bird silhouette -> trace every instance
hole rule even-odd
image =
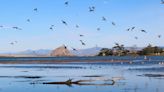
[[[89,12],[94,12],[95,11],[95,7],[94,6],[90,6],[92,7],[89,7]]]
[[[53,29],[54,25],[51,25],[49,29],[53,31],[54,29],[54,27]]]
[[[81,35],[78,36],[83,37],[84,35],[79,34]]]
[[[161,0],[161,4],[164,4],[164,0]]]
[[[63,4],[68,5],[70,3],[67,1]]]
[[[158,35],[158,38],[161,38],[161,35]]]
[[[116,25],[113,21],[112,24],[113,26],[117,26]]]
[[[147,33],[146,30],[141,30],[141,32],[146,33]]]
[[[103,15],[102,20],[103,21],[107,21],[107,20]]]
[[[32,9],[36,12],[38,12],[38,9],[36,8]]]
[[[16,27],[11,27],[14,29],[19,30],[23,30],[21,28],[14,26]]]
[[[130,28],[129,28],[125,31],[130,31]]]
[[[139,37],[135,37],[136,41],[138,38]]]
[[[102,29],[98,28],[97,27],[97,31],[100,31]]]
[[[132,31],[136,28],[134,27],[132,27],[131,30]]]
[[[76,25],[76,28],[79,28],[79,25]]]
[[[27,19],[27,22],[30,22],[30,19]]]
[[[66,21],[62,20],[62,23],[67,26],[68,25]]]
[[[80,41],[82,45],[86,45],[81,39]]]
[[[78,51],[76,50],[78,49],[71,47],[73,51]]]
[[[1,26],[0,24],[0,28],[3,28],[2,24]]]

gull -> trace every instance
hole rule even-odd
[[[158,35],[158,38],[161,38],[161,35]]]
[[[62,19],[62,23],[66,25],[67,27],[67,22],[63,20]]]
[[[67,1],[63,4],[68,5],[70,3]]]
[[[78,36],[83,37],[85,35],[80,35]]]
[[[103,15],[102,20],[103,21],[107,21],[107,20]]]
[[[1,26],[0,24],[0,28],[3,28],[2,24]]]
[[[116,25],[113,21],[112,24],[113,26],[117,26]]]
[[[23,30],[21,28],[14,26],[16,27],[11,27],[14,29],[19,30]]]
[[[141,30],[141,32],[147,33],[146,30]]]
[[[161,4],[164,4],[164,0],[161,0]]]
[[[95,11],[95,7],[94,6],[90,6],[92,7],[89,7],[89,12],[94,12]]]
[[[78,50],[72,47],[73,52],[74,51],[76,51]]]
[[[54,25],[51,25],[49,29],[53,31],[53,29]]]
[[[78,24],[77,26],[76,24],[76,28],[79,28]]]
[[[136,41],[138,38],[139,37],[135,37]]]
[[[131,30],[132,31],[136,28],[134,27],[132,27]]]
[[[130,28],[128,28],[127,31],[130,31]]]
[[[82,45],[86,45],[81,39],[80,41]]]
[[[37,12],[39,10],[36,8],[34,8],[34,11]]]
[[[30,19],[27,19],[27,22],[30,22]]]
[[[97,27],[97,31],[100,31],[102,29],[98,28]]]

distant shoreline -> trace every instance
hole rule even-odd
[[[64,63],[72,63],[77,62],[81,63],[86,62],[90,63],[103,62],[107,63],[114,62],[130,62],[136,60],[142,61],[145,60],[155,60],[159,59],[160,60],[164,60],[164,57],[162,56],[147,56],[147,59],[143,59],[146,57],[142,56],[135,57],[131,56],[105,56],[106,57],[98,56],[82,57],[77,57],[73,56],[75,57],[0,57],[0,64],[49,64]]]

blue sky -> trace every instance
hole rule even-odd
[[[64,44],[70,47],[78,48],[80,49],[93,47],[97,45],[100,47],[112,47],[116,41],[117,42],[126,46],[131,46],[136,45],[140,47],[146,46],[150,43],[154,45],[160,46],[164,46],[164,37],[158,38],[157,36],[161,34],[162,36],[164,33],[164,28],[163,24],[164,18],[164,5],[160,4],[160,0],[0,0],[0,25],[2,25],[6,28],[0,28],[0,40],[1,44],[0,48],[0,52],[16,51],[20,51],[30,49],[53,49]],[[88,12],[90,6],[96,6],[95,12]],[[132,32],[128,32],[125,30],[134,26],[137,28]],[[15,30],[10,27],[17,26],[24,30]],[[65,20],[68,24],[68,26],[63,25],[60,20]],[[79,40],[83,40],[86,44],[86,46],[82,46]],[[54,31],[49,30],[50,25],[54,25]],[[147,31],[147,34],[140,32],[141,28]],[[19,41],[14,45],[8,44],[14,41]],[[69,5],[65,7],[64,2],[69,1]],[[103,16],[107,18],[106,22],[102,21]],[[111,21],[115,22],[116,26],[111,25]],[[79,37],[79,33],[85,35],[84,37]],[[38,12],[33,11],[34,8],[38,8]],[[99,31],[95,30],[99,27],[102,29]],[[29,24],[26,20],[31,19],[31,21]],[[79,28],[75,28],[76,24],[79,25]],[[137,36],[138,40],[134,39],[135,36]]]

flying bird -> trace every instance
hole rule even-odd
[[[113,21],[112,24],[113,26],[117,26],[116,25]]]
[[[36,8],[33,9],[35,10],[33,11],[38,12],[38,9]]]
[[[79,28],[78,24],[77,26],[76,24],[76,28]]]
[[[14,26],[16,27],[11,27],[14,29],[19,30],[23,30],[21,28]]]
[[[102,20],[103,21],[107,21],[107,20],[103,15]]]
[[[139,37],[135,37],[136,41],[138,38]]]
[[[82,45],[86,45],[81,39],[80,41]]]
[[[54,27],[53,29],[54,25],[51,25],[49,29],[53,31],[54,29]]]
[[[141,32],[147,33],[146,30],[141,30]]]
[[[102,29],[98,28],[97,27],[97,31],[100,31]]]
[[[132,31],[136,28],[134,27],[132,27],[131,30]]]
[[[164,0],[161,0],[161,4],[164,4]]]
[[[63,4],[68,5],[70,3],[67,1]]]
[[[161,35],[158,35],[158,38],[161,38]]]
[[[73,52],[74,51],[77,51],[77,49],[72,47]]]
[[[83,37],[85,35],[80,35],[78,36]]]
[[[62,23],[67,26],[68,25],[66,21],[62,20]]]
[[[125,31],[130,31],[130,28],[129,28]]]
[[[95,7],[94,6],[90,6],[92,7],[89,7],[89,12],[94,12],[95,11]]]
[[[0,28],[3,28],[2,24],[1,26],[0,24]]]
[[[27,19],[27,22],[30,22],[30,19]]]

